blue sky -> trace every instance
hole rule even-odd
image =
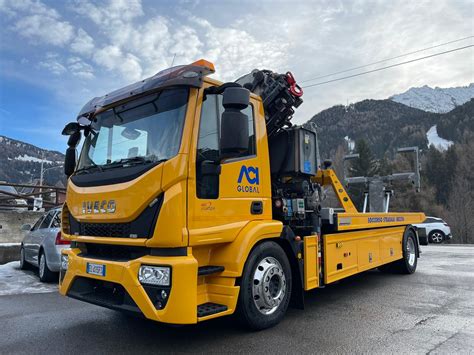
[[[284,72],[291,70],[299,80],[345,69],[467,36],[474,35],[474,6],[472,1],[302,1],[295,3],[284,1],[228,1],[66,0],[62,1],[0,0],[0,134],[46,148],[64,151],[66,141],[59,133],[66,122],[73,120],[83,104],[91,98],[151,75],[169,66],[175,56],[175,64],[186,64],[202,57],[213,61],[217,69],[216,77],[223,80],[232,80],[256,68],[264,68]],[[294,121],[302,123],[321,110],[336,104],[344,104],[368,98],[386,98],[414,86],[426,85],[443,87],[462,86],[474,81],[474,50],[468,50],[352,79],[308,89],[304,96],[305,102],[295,116]],[[473,43],[473,39],[423,53],[425,55]],[[420,54],[402,59],[413,59]]]

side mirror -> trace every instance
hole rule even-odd
[[[250,100],[250,94],[249,90],[239,87],[228,87],[223,94],[223,105],[225,110],[222,114],[221,127],[220,152],[222,158],[229,158],[238,156],[248,149],[249,132],[248,125],[248,117],[244,114],[241,111],[248,107]]]
[[[76,163],[76,149],[71,147],[68,147],[66,151],[65,157],[64,168],[64,172],[67,177],[71,176],[75,169]]]
[[[32,227],[31,226],[30,224],[23,224],[21,227],[21,231],[30,231]]]
[[[68,146],[65,156],[64,169],[64,173],[68,178],[74,172],[76,165],[76,157],[77,153],[76,148],[79,143],[81,139],[81,131],[77,130],[71,134],[67,142]]]
[[[68,147],[73,148],[75,149],[79,143],[81,139],[81,133],[79,130],[70,135],[70,136],[67,143]]]
[[[72,135],[80,130],[80,125],[76,122],[71,122],[67,124],[66,125],[62,131],[62,135],[68,135],[68,136]]]

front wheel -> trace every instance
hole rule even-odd
[[[259,330],[271,327],[279,323],[286,313],[291,296],[292,283],[291,272],[291,268],[287,256],[281,247],[276,242],[265,242],[255,247],[249,256],[244,269],[242,278],[237,310],[240,320],[247,326],[255,330]]]
[[[443,242],[445,238],[444,233],[440,231],[432,231],[429,235],[429,241],[432,243],[439,244]]]

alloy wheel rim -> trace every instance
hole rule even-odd
[[[439,232],[435,232],[432,237],[435,242],[440,243],[442,241],[442,237],[440,233]]]
[[[281,265],[278,260],[272,257],[266,257],[259,262],[254,272],[252,282],[252,296],[256,307],[261,314],[268,315],[273,313],[278,309],[285,297],[286,293],[286,278]]]
[[[413,240],[412,238],[408,238],[407,245],[408,263],[410,266],[414,266],[416,258],[414,241]]]

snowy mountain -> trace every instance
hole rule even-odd
[[[41,163],[43,160],[44,184],[54,185],[61,181],[64,185],[65,181],[62,165],[64,161],[64,155],[61,153],[40,148],[30,144],[16,140],[0,135],[0,168],[0,181],[5,181],[13,183],[30,183],[39,179],[41,172]]]
[[[474,83],[472,83],[468,86],[449,88],[432,88],[427,86],[411,88],[407,91],[403,93],[395,95],[389,98],[393,101],[404,104],[408,106],[430,112],[439,113],[445,113],[451,111],[456,107],[462,105],[474,97]]]

